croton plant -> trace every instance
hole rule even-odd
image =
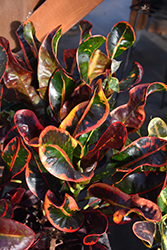
[[[82,249],[86,250],[111,249],[108,237],[109,225],[128,223],[137,217],[138,221],[133,224],[133,233],[149,247],[156,244],[163,250],[167,249],[167,231],[166,227],[167,211],[166,167],[167,163],[167,124],[161,118],[155,118],[150,121],[147,136],[141,136],[141,128],[145,120],[145,108],[147,97],[155,91],[167,91],[167,85],[159,82],[139,84],[141,80],[143,72],[142,66],[138,63],[134,62],[130,71],[126,78],[119,80],[116,73],[121,63],[115,59],[135,42],[135,35],[132,27],[126,22],[119,22],[111,30],[107,37],[91,34],[92,25],[85,20],[79,23],[81,33],[78,48],[64,50],[64,66],[60,64],[57,55],[58,42],[61,36],[61,26],[49,33],[41,44],[36,38],[33,24],[27,20],[18,28],[17,35],[22,49],[17,53],[12,52],[8,41],[0,36],[0,92],[1,96],[0,111],[1,126],[0,130],[1,148],[0,205],[0,249]],[[129,91],[129,100],[126,104],[116,107],[114,98],[115,94],[124,91]],[[128,136],[132,133],[136,133],[139,137],[132,142]],[[106,53],[102,52],[99,48],[104,42],[106,46]]]

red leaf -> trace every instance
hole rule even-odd
[[[22,250],[26,250],[29,249],[35,238],[35,235],[33,231],[28,227],[16,221],[10,219],[0,218],[0,234],[1,250],[12,249]]]
[[[14,117],[14,121],[17,127],[18,131],[23,138],[26,143],[31,146],[38,146],[38,137],[40,133],[44,128],[41,124],[36,116],[33,111],[24,109],[23,110],[19,110],[15,113]]]

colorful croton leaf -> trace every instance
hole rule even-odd
[[[4,218],[0,218],[0,242],[1,250],[10,249],[24,250],[29,249],[30,245],[31,246],[35,239],[35,235],[33,231],[28,227],[27,226],[16,221]]]
[[[154,242],[154,238],[156,234],[156,223],[149,221],[138,221],[133,224],[133,228],[132,229],[134,233],[138,238],[142,240],[145,245],[150,248],[151,248]]]
[[[160,232],[161,238],[161,246],[162,250],[166,250],[167,248],[167,225],[166,227],[167,223],[167,214],[165,214],[162,218],[160,222],[158,223],[158,227]]]
[[[3,151],[1,156],[4,162],[5,162],[5,166],[2,177],[1,181],[1,185],[4,185],[12,179],[17,175],[22,172],[29,163],[30,159],[31,159],[31,155],[30,151],[26,148],[21,138],[17,137],[14,137],[6,146]]]
[[[131,68],[130,72],[127,77],[119,82],[119,87],[121,92],[122,91],[127,90],[140,82],[143,76],[143,67],[137,62],[133,62],[132,68]]]
[[[120,55],[127,49],[133,45],[135,40],[135,34],[133,29],[131,25],[126,22],[122,22],[122,21],[114,25],[109,34],[108,35],[106,42],[106,48],[108,56],[112,59]]]
[[[91,23],[85,20],[81,20],[79,23],[79,27],[81,32],[80,33],[80,44],[85,40],[93,35],[91,33],[92,27],[93,27]]]
[[[50,190],[54,193],[58,200],[59,198],[60,200],[61,196],[60,191],[62,187],[62,184],[59,179],[55,178],[53,175],[48,172],[41,162],[38,154],[35,150],[31,150],[31,159],[29,163],[26,167],[25,172],[25,176],[26,182],[28,186],[32,193],[36,196],[41,200],[44,200],[46,192],[49,190]]]
[[[157,203],[161,210],[163,214],[167,214],[167,205],[166,207],[167,201],[167,186],[165,186],[162,190],[158,198],[158,203]],[[165,181],[164,183],[166,183]]]
[[[102,81],[100,80],[99,80],[90,100],[91,101],[86,101],[79,104],[75,106],[62,122],[59,128],[68,130],[72,135],[76,138],[83,134],[93,130],[100,126],[106,119],[109,113],[109,104],[105,95],[103,91],[102,85]]]
[[[159,196],[162,192],[161,191],[164,185],[166,174],[165,172],[153,171],[146,171],[144,172],[140,172],[132,173],[126,176],[122,181],[117,184],[114,185],[124,192],[128,194],[133,194],[137,193],[144,198],[146,198],[156,203],[158,198],[159,201]],[[112,178],[113,182],[119,180],[119,172],[117,177],[117,175]],[[124,177],[124,172],[123,175]],[[164,204],[166,207],[165,203]]]
[[[0,217],[3,218],[11,219],[13,216],[13,210],[11,201],[8,199],[3,198],[1,199],[0,200]]]
[[[77,55],[77,63],[79,71],[83,80],[87,83],[89,83],[88,77],[88,73],[89,67],[90,59],[93,54],[105,41],[106,40],[105,37],[101,36],[93,36],[89,37],[81,43],[79,47],[78,46]]]
[[[83,243],[86,245],[95,245],[98,241],[101,236],[106,233],[108,226],[108,220],[106,216],[98,210],[90,210],[86,211],[83,211],[84,217],[85,217],[83,226],[86,230],[87,235],[83,238]],[[100,220],[100,224],[99,226],[99,222]]]
[[[51,224],[60,231],[69,232],[71,233],[76,231],[82,226],[84,219],[84,215],[80,212],[77,204],[74,198],[69,195],[70,194],[65,193],[65,195],[63,203],[61,205],[57,200],[53,193],[49,190],[48,190],[45,196],[44,208],[45,210],[46,215]]]
[[[164,139],[165,140],[167,140],[167,125],[161,118],[157,117],[153,118],[149,123],[148,128],[148,134],[149,136],[153,136]]]
[[[156,82],[155,83],[149,84],[140,84],[132,88],[129,92],[129,99],[128,103],[120,106],[116,108],[110,112],[110,120],[108,117],[109,123],[112,123],[116,121],[120,121],[126,125],[128,132],[134,133],[135,132],[141,127],[145,120],[145,113],[144,109],[146,102],[147,97],[152,93],[159,91],[166,91],[167,89],[167,85],[162,83]]]
[[[52,109],[55,113],[55,114],[60,116],[61,118],[61,110],[64,103],[66,102],[73,92],[76,86],[76,83],[73,78],[72,78],[66,74],[64,70],[58,68],[51,78],[49,85],[49,90],[48,88],[49,94],[49,102]]]
[[[59,26],[51,32],[46,37],[43,41],[40,47],[38,57],[39,57],[38,62],[38,76],[39,86],[39,90],[41,97],[47,99],[47,90],[50,78],[52,76],[56,69],[61,68],[61,67],[57,58],[57,50],[58,42],[61,36],[61,30],[62,30],[61,26]]]
[[[0,81],[1,81],[5,73],[8,63],[8,56],[6,51],[3,45],[1,43],[0,46]]]
[[[38,143],[38,138],[40,134],[40,133],[44,128],[41,124],[36,116],[33,111],[25,109],[21,110],[19,110],[15,113],[14,117],[14,121],[19,133],[23,138],[25,142],[26,143],[31,146],[38,146],[39,142]]]
[[[75,182],[83,182],[91,179],[93,175],[93,170],[90,172],[85,173],[82,171],[80,171],[78,166],[73,166],[73,157],[82,158],[84,151],[83,153],[83,148],[81,143],[72,137],[67,131],[63,129],[59,129],[53,126],[47,126],[41,133],[39,139],[39,154],[41,161],[46,169],[53,175],[58,178],[62,180],[70,181]],[[74,169],[76,168],[78,167],[78,169]]]
[[[4,75],[3,79],[5,84],[7,88],[12,89],[14,89],[19,99],[26,103],[36,111],[39,116],[41,116],[44,112],[43,102],[32,85],[33,77],[33,72],[29,70],[24,67],[19,63],[14,55],[11,50],[10,47],[9,43],[5,38],[1,37],[0,40],[0,44],[2,44],[6,51],[9,59],[5,74]]]
[[[88,195],[91,196],[99,198],[109,203],[113,209],[114,212],[113,217],[113,221],[118,224],[122,221],[123,217],[128,215],[131,213],[135,213],[139,214],[146,219],[154,222],[159,221],[161,220],[162,214],[160,208],[156,204],[149,200],[139,197],[139,195],[138,194],[130,195],[127,194],[118,189],[118,188],[110,186],[110,185],[102,183],[95,183],[97,184],[92,184],[88,189]]]

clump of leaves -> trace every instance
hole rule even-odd
[[[57,52],[58,42],[61,36],[61,26],[50,32],[41,44],[36,38],[32,22],[24,22],[17,32],[22,50],[16,54],[11,51],[9,43],[5,38],[0,37],[1,121],[1,130],[2,158],[4,166],[0,181],[1,192],[0,207],[1,215],[0,237],[2,249],[13,244],[19,249],[46,249],[50,247],[61,249],[111,249],[107,233],[109,224],[126,223],[131,220],[131,215],[139,215],[143,220],[133,226],[134,233],[149,246],[153,244],[156,233],[156,223],[162,222],[162,213],[160,208],[157,204],[157,198],[165,184],[166,172],[159,169],[167,164],[167,143],[164,137],[150,136],[140,137],[131,143],[127,135],[138,132],[145,120],[145,108],[147,97],[152,93],[158,91],[166,91],[167,85],[159,82],[140,84],[143,72],[142,66],[135,61],[128,76],[120,81],[117,77],[116,72],[120,64],[115,58],[131,46],[135,40],[135,35],[132,27],[127,22],[119,22],[111,30],[106,38],[100,35],[92,36],[91,31],[92,25],[86,21],[80,21],[81,34],[78,49],[64,50],[64,69],[57,58]],[[129,91],[129,102],[116,108],[113,100],[114,92]],[[22,186],[9,192],[4,192],[5,186],[19,179],[21,174]],[[24,219],[18,223],[17,211],[26,206]],[[31,205],[25,205],[24,195],[28,193],[31,198]],[[106,55],[99,49],[102,43],[106,43]],[[18,194],[17,202],[11,203]],[[57,242],[57,234],[61,241]],[[143,235],[147,228],[148,234]],[[13,99],[11,103],[11,90]]]

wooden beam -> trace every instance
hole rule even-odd
[[[64,33],[67,31],[74,25],[83,18],[98,5],[104,0],[65,0],[61,1],[51,0],[47,0],[27,19],[31,21],[32,21],[35,27],[36,33],[37,38],[41,41],[42,41],[46,34],[53,30],[55,28],[60,25],[62,25],[62,32]]]

